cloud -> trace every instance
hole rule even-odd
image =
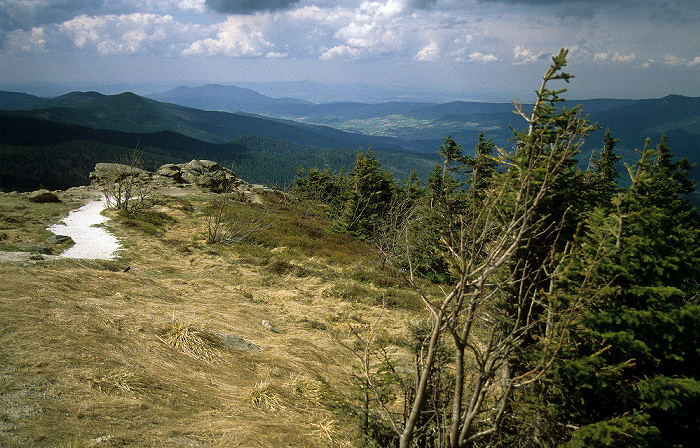
[[[484,54],[480,52],[476,51],[478,52],[474,52],[469,55],[469,61],[472,62],[492,62],[497,61],[499,60],[497,56],[490,54]]]
[[[429,9],[435,6],[437,2],[437,0],[407,0],[407,5],[414,8],[421,9]]]
[[[34,27],[27,31],[23,30],[16,30],[8,33],[4,47],[10,51],[10,53],[21,52],[26,53],[34,51],[45,51],[47,47],[47,43],[50,37],[48,35],[44,27]]]
[[[405,5],[401,0],[388,0],[384,3],[373,1],[364,1],[355,11],[337,10],[327,18],[326,23],[333,22],[332,26],[339,27],[332,37],[342,42],[323,53],[323,58],[328,59],[343,56],[369,56],[396,53],[403,45],[403,35],[406,27],[403,21]]]
[[[513,65],[523,65],[528,63],[540,61],[548,56],[543,52],[536,52],[523,46],[518,45],[513,49],[514,57]]]
[[[417,54],[414,55],[413,59],[419,61],[433,61],[439,58],[440,53],[438,46],[435,42],[431,42],[420,50]]]
[[[301,0],[206,0],[206,4],[208,8],[216,12],[227,14],[253,14],[257,12],[283,10],[290,9]]]
[[[355,48],[345,45],[340,45],[329,49],[323,52],[320,58],[323,60],[328,60],[340,57],[349,56],[355,57],[360,55],[362,51],[361,49]]]
[[[634,62],[637,58],[635,53],[631,53],[627,55],[621,54],[617,52],[616,52],[611,56],[611,60],[614,62],[619,62],[623,63],[628,62]]]
[[[606,52],[599,53],[594,53],[594,61],[599,62],[603,62],[608,61],[616,63],[626,63],[635,62],[637,59],[637,55],[633,52],[629,54],[623,54],[619,52],[610,53]]]
[[[99,15],[120,14],[141,13],[152,10],[160,2],[166,3],[179,0],[46,0],[4,0],[0,4],[0,23],[8,29],[26,28],[36,25],[61,23],[82,15]],[[188,1],[198,1],[196,0],[184,0]]]
[[[328,11],[320,8],[314,5],[315,6],[307,6],[295,9],[288,12],[286,14],[289,18],[295,21],[320,21],[328,19]]]
[[[282,53],[274,53],[271,49],[274,45],[263,37],[268,26],[266,15],[260,16],[231,16],[224,22],[213,25],[209,30],[209,34],[213,33],[216,37],[210,37],[194,41],[189,47],[182,52],[183,55],[207,54],[212,55],[220,54],[237,57],[260,57],[265,55],[274,54],[280,55]]]
[[[82,49],[93,48],[101,54],[124,54],[142,52],[146,50],[152,50],[162,45],[169,46],[173,39],[175,30],[179,27],[180,31],[184,31],[183,27],[176,23],[172,16],[164,15],[135,13],[126,15],[116,15],[94,16],[81,15],[63,23],[58,26],[58,32],[70,36],[75,46]]]
[[[177,8],[184,11],[192,11],[202,13],[206,11],[206,0],[180,0],[177,4]]]
[[[664,56],[664,64],[670,66],[678,66],[693,67],[700,64],[700,56],[696,56],[695,58],[691,60],[687,58],[681,57],[677,57],[674,55],[667,53]]]

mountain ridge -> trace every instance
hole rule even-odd
[[[390,171],[399,177],[406,175],[413,163],[422,174],[435,162],[437,150],[449,134],[469,152],[480,132],[499,146],[508,149],[514,129],[522,129],[526,123],[515,111],[512,103],[453,101],[444,104],[394,101],[382,103],[343,102],[337,103],[314,103],[290,99],[275,99],[244,88],[209,85],[200,88],[180,88],[181,95],[204,91],[231,92],[248,100],[248,110],[236,113],[198,109],[145,97],[129,92],[107,95],[97,92],[72,92],[52,98],[43,98],[19,92],[0,92],[0,114],[3,118],[22,117],[95,129],[133,133],[135,141],[155,138],[145,136],[167,131],[194,139],[191,148],[205,148],[204,142],[219,145],[230,143],[234,146],[210,146],[211,153],[197,150],[199,157],[214,159],[222,163],[232,163],[237,160],[241,169],[254,170],[256,183],[272,182],[257,165],[273,165],[290,173],[275,177],[277,184],[288,184],[299,166],[325,165],[328,159],[335,169],[349,169],[358,148],[370,149],[381,154]],[[700,97],[669,95],[659,99],[630,100],[601,98],[560,103],[568,108],[581,104],[584,111],[602,128],[587,138],[579,158],[583,167],[592,153],[601,147],[604,130],[610,129],[614,137],[620,139],[615,149],[628,164],[636,162],[636,150],[643,148],[648,137],[655,146],[664,134],[668,135],[670,148],[678,157],[685,157],[694,163],[700,162],[698,143],[700,139]],[[157,137],[157,154],[173,154],[185,140],[163,134]],[[124,148],[119,138],[105,141],[94,135],[80,143],[88,146],[89,141]],[[266,115],[254,106],[256,101],[268,109],[279,106],[274,115]],[[292,146],[294,158],[289,158],[282,148]],[[700,173],[695,169],[690,175],[700,182]],[[289,116],[292,111],[303,112],[304,116]],[[115,150],[104,147],[105,154],[113,154]],[[45,122],[39,127],[48,133]],[[244,149],[235,146],[242,141]],[[274,157],[290,159],[284,162]],[[28,135],[25,146],[32,140]],[[300,158],[303,152],[308,160]],[[239,164],[244,159],[247,166]]]

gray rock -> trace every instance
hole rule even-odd
[[[148,181],[152,175],[149,172],[132,166],[115,163],[97,163],[93,172],[90,173],[90,182],[93,184],[102,185],[115,182],[130,176],[136,177],[141,181]]]
[[[156,175],[170,179],[177,183],[185,183],[186,181],[182,176],[181,165],[173,164],[167,164],[162,166],[156,171]]]
[[[252,351],[261,351],[260,347],[256,345],[237,336],[229,334],[214,332],[214,333],[221,341],[225,346],[231,348],[239,350]]]
[[[52,235],[47,238],[46,237],[46,242],[53,244],[74,243],[74,242],[71,237],[64,235]]]
[[[32,192],[27,195],[27,199],[32,202],[39,203],[56,203],[61,202],[56,194],[48,190],[44,189],[40,189]]]
[[[18,243],[14,245],[20,250],[20,251],[34,253],[38,254],[51,255],[53,252],[51,248],[46,247],[32,243]]]
[[[180,166],[183,179],[188,182],[208,189],[214,192],[224,192],[228,190],[230,186],[236,184],[237,179],[232,171],[226,168],[222,167],[217,163],[209,160],[193,160],[188,163]]]
[[[154,173],[131,167],[114,163],[97,163],[93,172],[90,173],[90,182],[95,185],[105,185],[127,176],[137,176],[139,184],[154,180],[161,184],[172,184],[179,186],[186,184],[192,184],[209,190],[215,193],[229,193],[237,195],[238,200],[253,202],[260,202],[259,192],[269,190],[265,187],[260,185],[253,186],[237,178],[232,171],[211,160],[193,160],[184,164],[164,164]]]
[[[280,333],[280,330],[279,330],[273,326],[272,325],[268,320],[263,319],[261,323],[262,326],[272,332],[276,333]]]

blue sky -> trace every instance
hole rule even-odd
[[[34,82],[68,83],[75,86],[140,83],[171,85],[199,83],[235,83],[309,80],[326,83],[363,83],[385,88],[430,92],[447,91],[466,99],[483,94],[504,99],[530,97],[552,56],[562,47],[570,48],[569,71],[575,75],[569,89],[569,98],[656,98],[671,94],[700,96],[700,3],[696,0],[496,0],[0,0],[0,86]]]

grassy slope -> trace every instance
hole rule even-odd
[[[378,269],[378,259],[371,248],[346,236],[324,233],[322,210],[313,204],[291,201],[278,193],[265,196],[265,205],[240,205],[239,213],[260,216],[272,227],[256,236],[254,244],[232,246],[206,245],[204,239],[205,220],[201,212],[213,196],[195,192],[188,196],[157,195],[150,212],[166,213],[171,219],[148,222],[114,217],[113,228],[128,248],[117,261],[99,262],[68,260],[0,264],[3,286],[0,293],[0,446],[86,446],[102,437],[100,446],[183,446],[308,447],[353,446],[353,424],[332,409],[338,395],[347,391],[351,357],[331,334],[347,337],[348,324],[366,325],[378,318],[382,293],[388,297],[390,308],[385,315],[385,326],[393,339],[401,341],[406,320],[415,319],[419,304],[394,275]],[[41,222],[66,212],[70,198],[63,192],[65,204],[31,204],[21,195],[0,193],[2,212],[0,235],[7,242],[43,240]],[[213,332],[237,335],[261,347],[260,353],[229,349],[213,342]],[[179,349],[167,344],[169,335],[182,337]],[[281,331],[274,334],[261,325],[265,318]]]

